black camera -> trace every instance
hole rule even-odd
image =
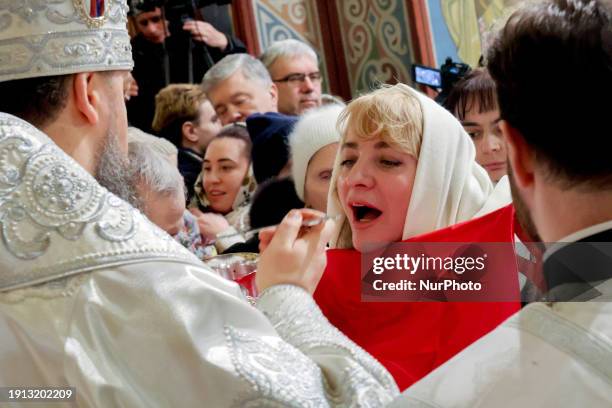
[[[412,65],[412,72],[413,82],[428,86],[439,92],[436,101],[443,104],[446,97],[452,89],[457,81],[463,77],[472,70],[469,65],[463,63],[455,62],[449,57],[439,69],[432,68],[416,64]]]
[[[440,70],[417,64],[413,64],[412,69],[412,73],[413,81],[416,83],[428,86],[436,90],[442,89],[442,75]]]

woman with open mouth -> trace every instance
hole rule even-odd
[[[476,163],[474,145],[457,120],[448,112],[429,98],[402,84],[383,87],[353,101],[340,116],[341,141],[331,180],[328,208],[329,216],[340,215],[335,236],[329,245],[342,251],[328,251],[328,265],[315,294],[315,299],[328,319],[346,335],[373,355],[391,372],[402,390],[494,328],[519,308],[519,303],[448,303],[426,302],[398,303],[361,303],[360,253],[374,246],[383,246],[451,226],[501,208],[508,215],[502,229],[505,242],[512,242],[512,211],[504,207],[512,202],[507,184],[495,188],[485,170]]]

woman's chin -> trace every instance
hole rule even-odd
[[[491,179],[494,184],[498,182],[503,176],[507,175],[507,171],[506,168],[504,168],[499,170],[488,172],[488,173]]]
[[[366,252],[373,251],[386,246],[389,242],[383,239],[378,238],[374,237],[362,237],[354,235],[353,234],[352,241],[354,249],[360,252]]]
[[[231,212],[231,207],[227,208],[229,207],[222,205],[216,205],[214,204],[210,206],[210,209],[215,213],[225,215]]]

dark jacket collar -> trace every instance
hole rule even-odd
[[[612,278],[612,228],[583,238],[573,243],[568,243],[548,256],[544,263],[544,276],[549,289],[547,297],[550,300],[562,301],[581,300],[590,300],[602,295],[595,287],[603,282]]]

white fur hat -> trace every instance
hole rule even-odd
[[[126,28],[128,7],[125,0],[65,0],[43,1],[5,0],[0,2],[0,82],[18,79],[96,71],[121,70],[130,70],[133,65],[129,35]]]
[[[312,157],[322,148],[341,139],[337,127],[337,120],[344,107],[336,104],[332,104],[308,111],[302,117],[297,123],[293,131],[289,137],[289,141],[292,160],[292,174],[295,186],[296,192],[300,199],[304,202],[304,189],[307,167]]]

